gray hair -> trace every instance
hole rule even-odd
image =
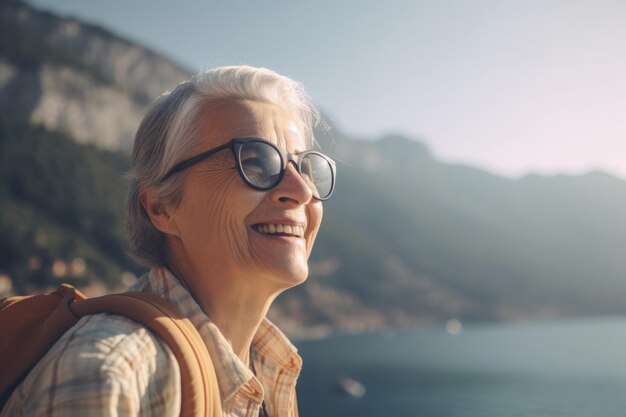
[[[229,66],[211,69],[198,74],[157,98],[142,121],[135,136],[133,151],[133,166],[126,176],[129,186],[127,197],[127,227],[130,237],[130,252],[136,261],[149,267],[165,265],[167,257],[167,241],[164,233],[154,228],[140,200],[143,187],[150,187],[160,202],[176,207],[181,201],[186,171],[174,176],[161,183],[160,179],[178,162],[189,157],[202,139],[199,132],[198,114],[203,104],[222,99],[241,99],[275,104],[295,112],[300,117],[304,134],[309,146],[314,144],[313,128],[320,120],[319,113],[312,104],[302,85],[269,69],[246,66]]]

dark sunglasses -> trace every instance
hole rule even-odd
[[[273,188],[279,184],[283,177],[289,161],[293,161],[299,173],[311,189],[314,198],[321,200],[327,200],[334,190],[336,173],[336,164],[331,158],[319,152],[310,150],[295,154],[285,153],[273,143],[259,138],[235,138],[224,144],[177,163],[160,179],[161,183],[173,175],[225,149],[231,148],[240,175],[244,182],[254,189],[266,191]]]

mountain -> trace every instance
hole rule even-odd
[[[313,336],[335,331],[360,331],[385,327],[444,322],[452,318],[467,321],[506,320],[581,315],[626,313],[622,297],[626,292],[626,216],[626,182],[597,171],[579,176],[530,176],[510,180],[473,167],[445,163],[437,159],[421,141],[393,134],[374,141],[359,140],[336,129],[316,131],[321,146],[338,161],[337,193],[324,205],[324,222],[310,263],[311,273],[307,283],[281,295],[269,315],[292,335]],[[96,26],[42,12],[18,1],[0,2],[0,285],[0,291],[22,292],[55,285],[60,279],[73,281],[96,292],[126,284],[142,271],[127,258],[123,224],[123,174],[130,164],[128,153],[134,132],[150,100],[190,75],[171,61]]]
[[[368,256],[350,258],[349,251],[339,257],[347,264],[358,261],[369,274],[357,275],[338,269],[336,277],[365,300],[365,305],[416,311],[423,310],[420,317],[460,317],[467,320],[499,320],[532,317],[590,314],[622,314],[625,310],[622,299],[626,289],[626,259],[622,256],[626,243],[626,182],[599,172],[578,176],[528,176],[517,180],[501,178],[478,169],[438,162],[421,143],[399,137],[387,137],[373,143],[339,138],[333,154],[345,162],[335,198],[325,206],[326,226],[330,223],[341,230],[338,234],[366,247],[359,250]],[[346,249],[336,244],[337,253]]]

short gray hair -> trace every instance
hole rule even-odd
[[[127,228],[129,233],[131,254],[136,261],[148,267],[165,265],[167,258],[167,242],[165,234],[156,229],[150,220],[140,200],[143,187],[150,187],[159,201],[176,207],[181,202],[183,185],[186,178],[185,171],[161,183],[160,179],[178,162],[189,157],[202,139],[199,133],[198,113],[205,103],[222,99],[239,99],[270,103],[295,112],[300,117],[305,137],[311,147],[315,142],[312,129],[320,120],[319,113],[311,102],[302,85],[269,69],[246,66],[226,66],[203,71],[157,98],[142,121],[136,134],[133,150],[133,166],[126,176],[129,186],[127,196]]]

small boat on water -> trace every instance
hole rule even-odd
[[[366,392],[366,388],[364,384],[348,376],[341,376],[336,379],[337,386],[340,392],[346,395],[356,398],[360,398],[364,396]]]

